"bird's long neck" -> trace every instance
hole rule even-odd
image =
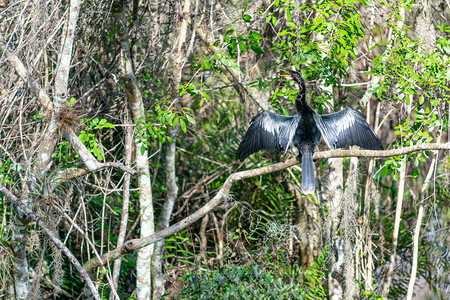
[[[295,102],[297,112],[303,112],[306,107],[308,107],[308,105],[306,101],[306,90],[305,83],[302,77],[301,77],[295,81],[299,84],[299,92],[296,99],[296,104]]]

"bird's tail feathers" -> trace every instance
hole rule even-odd
[[[313,165],[312,153],[310,152],[305,152],[303,153],[302,154],[302,188],[304,193],[307,194],[313,194],[315,190],[314,163]]]

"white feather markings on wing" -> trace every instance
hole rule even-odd
[[[267,132],[272,134],[278,136],[279,130],[278,126],[276,123],[270,116],[266,115],[265,116],[264,118],[261,118],[261,125],[263,129]]]
[[[345,131],[354,125],[355,121],[355,117],[351,112],[347,112],[346,116],[340,119],[339,122],[335,122],[335,125],[337,125],[338,131],[338,135]]]
[[[323,121],[321,116],[315,113],[313,117],[319,129],[322,134],[324,140],[327,145],[330,149],[335,149],[335,147],[337,143],[337,138],[336,134],[332,128],[330,127]]]
[[[290,126],[289,124],[287,135],[288,133],[288,142],[285,147],[285,153],[283,154],[287,154],[286,153],[290,147],[291,143],[292,144],[295,133],[297,129],[298,123],[300,122],[301,118],[301,116],[300,115],[296,115],[292,118],[291,122]]]

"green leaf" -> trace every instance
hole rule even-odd
[[[234,29],[231,29],[227,31],[224,37],[224,41],[228,43],[230,42],[230,37],[229,39],[230,35],[234,32]]]
[[[273,26],[276,26],[277,24],[277,19],[274,15],[272,18],[272,22]]]
[[[181,128],[185,134],[186,132],[186,124],[184,120],[180,118],[179,120],[180,122]]]
[[[248,46],[246,42],[242,41],[239,42],[239,47],[242,53],[244,53],[248,51]]]
[[[249,47],[256,53],[261,55],[264,54],[264,53],[265,52],[256,45],[254,44]]]
[[[252,32],[251,35],[254,39],[258,41],[262,39],[262,36],[259,34],[255,32]]]
[[[244,21],[248,23],[250,23],[252,18],[250,15],[246,14],[243,16]]]
[[[207,93],[200,89],[201,90],[199,90],[203,97],[207,100],[209,100],[209,95]]]
[[[101,149],[97,147],[94,147],[92,150],[93,154],[98,158],[96,159],[103,160],[103,157],[104,159],[103,153]]]
[[[419,99],[419,105],[422,105],[424,102],[424,98],[422,94]]]
[[[85,131],[81,131],[79,137],[80,141],[83,142],[83,143],[88,141],[89,139]]]
[[[175,116],[175,114],[173,113],[166,116],[167,123],[171,126],[173,126],[173,120]]]
[[[189,123],[193,124],[197,124],[196,123],[195,119],[191,116],[192,115],[186,114],[186,117]]]

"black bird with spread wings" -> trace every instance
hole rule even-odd
[[[296,106],[297,114],[293,116],[279,115],[269,111],[265,111],[252,118],[249,128],[239,146],[238,151],[239,160],[243,160],[252,154],[262,149],[274,151],[286,151],[291,147],[299,153],[297,157],[299,162],[301,155],[302,173],[302,188],[304,193],[309,194],[313,193],[315,189],[314,167],[312,157],[316,146],[322,137],[329,148],[334,149],[357,145],[365,149],[378,150],[383,150],[383,145],[370,126],[365,120],[363,114],[350,108],[346,108],[336,113],[321,115],[317,114],[306,102],[306,87],[300,72],[289,71],[290,75],[284,75],[289,79],[293,79],[299,86],[299,92],[296,99]]]

